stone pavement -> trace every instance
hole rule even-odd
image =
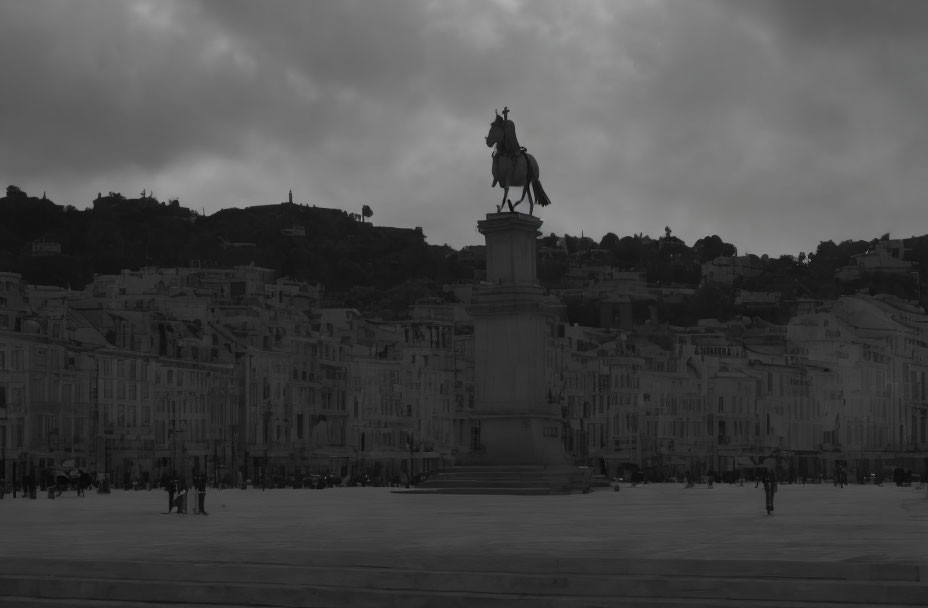
[[[650,559],[654,558],[894,562],[928,564],[928,496],[924,490],[886,486],[781,485],[774,515],[765,514],[763,490],[746,483],[744,487],[717,484],[712,488],[684,488],[679,484],[623,485],[619,493],[603,487],[587,495],[541,496],[408,495],[392,493],[390,488],[356,488],[248,490],[210,490],[206,503],[209,516],[165,514],[168,497],[164,491],[115,491],[107,496],[89,492],[83,499],[69,491],[53,501],[40,494],[36,500],[7,497],[0,502],[0,556],[21,557],[113,558],[160,560],[183,558],[223,561],[290,561],[322,550],[331,557],[338,553],[371,553],[384,556],[436,555],[493,555],[604,556]]]
[[[764,563],[883,564],[886,570],[914,564],[914,581],[923,579],[928,560],[928,495],[925,490],[884,486],[781,485],[772,517],[765,514],[763,490],[752,484],[685,489],[679,484],[622,485],[620,493],[604,487],[586,495],[536,496],[421,495],[391,493],[391,488],[359,488],[248,490],[211,490],[207,496],[207,516],[164,514],[168,496],[161,490],[75,496],[72,491],[52,501],[40,494],[36,500],[7,497],[0,502],[0,562],[52,559],[84,562],[113,560],[151,563],[193,563],[436,568],[436,564],[453,563],[458,570],[556,571],[565,564],[594,568],[597,562],[630,563],[640,560],[721,563],[728,572],[763,573]]]

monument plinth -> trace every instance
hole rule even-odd
[[[503,188],[503,196],[496,212],[477,222],[486,243],[486,282],[476,289],[473,303],[467,308],[474,325],[475,402],[471,422],[471,449],[458,455],[455,468],[438,474],[409,492],[434,493],[543,494],[590,490],[589,471],[572,466],[562,444],[562,418],[558,406],[548,402],[546,367],[548,335],[557,312],[548,304],[537,278],[537,240],[542,221],[531,214],[535,204],[545,208],[551,202],[540,183],[537,161],[519,143],[507,107],[500,116],[498,112],[486,138],[487,147],[495,147],[492,164],[493,184]],[[513,204],[508,197],[510,187],[523,187],[522,197]],[[530,214],[519,213],[514,210],[527,196]],[[510,212],[499,213],[507,206]]]
[[[545,305],[544,291],[537,281],[537,239],[542,220],[529,215],[511,212],[490,214],[478,223],[478,229],[486,238],[487,282],[477,289],[475,303],[467,308],[474,321],[475,399],[474,421],[479,430],[480,446],[461,459],[468,464],[567,465],[568,459],[561,444],[561,414],[556,405],[547,403],[546,348],[552,313]]]

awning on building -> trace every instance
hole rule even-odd
[[[358,454],[353,448],[345,446],[332,446],[329,447],[314,449],[311,455],[312,458],[320,457],[325,458],[344,458],[357,456]]]

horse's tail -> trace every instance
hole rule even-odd
[[[526,192],[531,184],[535,197],[535,204],[544,207],[552,204],[541,184],[538,176],[539,172],[537,162],[534,157],[526,153],[523,147],[523,153],[526,158],[526,170],[527,172],[525,186]]]
[[[551,204],[551,202],[543,188],[538,178],[533,178],[532,185],[535,197],[535,203],[540,206],[545,207]]]

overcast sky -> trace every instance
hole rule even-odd
[[[715,233],[744,253],[779,255],[813,251],[821,240],[872,239],[886,232],[901,238],[928,233],[928,3],[920,0],[717,1],[713,0],[545,1],[259,1],[0,0],[0,182],[84,209],[100,191],[136,196],[143,188],[199,211],[283,202],[291,188],[295,202],[356,211],[369,204],[375,225],[422,226],[429,243],[459,246],[483,242],[474,225],[501,199],[500,189],[491,189],[490,152],[484,141],[496,108],[510,107],[522,145],[536,156],[551,206],[540,211],[544,232],[601,238],[605,233],[663,235],[665,225],[688,244]]]

